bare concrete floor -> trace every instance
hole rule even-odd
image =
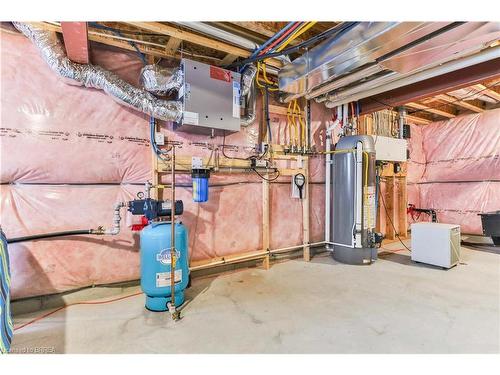
[[[193,280],[193,285],[187,292],[188,301],[182,311],[183,319],[174,323],[168,314],[145,311],[143,294],[105,305],[73,306],[15,332],[12,352],[40,351],[64,353],[500,353],[500,254],[462,248],[463,264],[447,271],[411,262],[408,253],[401,252],[386,256],[370,266],[354,266],[338,264],[325,254],[315,257],[311,263],[295,260],[274,264],[269,271],[253,268],[222,275]],[[37,312],[15,317],[15,326],[41,314]]]

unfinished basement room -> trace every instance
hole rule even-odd
[[[140,10],[135,21],[137,2],[123,15],[104,12],[101,17],[63,17],[56,11],[27,19],[21,9],[19,17],[1,22],[0,303],[0,370],[4,359],[26,354],[112,354],[275,354],[387,354],[500,354],[500,21],[451,19],[426,21],[419,13],[399,21],[384,21],[384,15],[343,17],[332,5],[311,15],[271,13],[271,20],[259,18],[265,7],[244,15],[248,3],[240,3],[238,13],[201,15],[194,20],[164,8]],[[165,371],[174,371],[171,357],[165,357]],[[485,12],[483,18],[498,18],[498,14]]]

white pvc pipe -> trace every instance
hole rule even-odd
[[[333,129],[340,123],[338,117],[331,126],[326,129],[326,151],[327,151],[325,163],[325,241],[328,242],[331,240],[330,235],[330,228],[331,206],[331,168],[332,158],[330,153],[331,149],[331,145],[332,133]]]
[[[362,247],[361,239],[362,223],[362,215],[363,209],[362,198],[363,164],[363,143],[358,141],[356,148],[356,174],[355,172],[356,179],[355,204],[356,221],[355,222],[355,247],[360,248]]]
[[[251,41],[243,37],[230,33],[226,31],[202,22],[174,22],[174,23],[201,33],[209,35],[213,37],[233,44],[248,50],[254,50],[260,46],[256,43]]]

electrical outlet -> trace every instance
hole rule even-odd
[[[192,160],[192,169],[202,169],[203,167],[203,159],[200,157],[194,157],[193,155]]]
[[[268,168],[269,164],[267,160],[263,160],[254,158],[251,159],[251,168]]]
[[[165,144],[165,138],[164,134],[160,132],[156,132],[155,135],[155,143],[160,146],[164,146]]]

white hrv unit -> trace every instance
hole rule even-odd
[[[460,252],[460,226],[453,224],[424,222],[420,223],[415,223],[411,225],[411,258],[413,261],[420,262],[445,268],[451,268],[459,262]]]
[[[374,142],[376,155],[376,160],[384,161],[401,162],[407,162],[407,140],[403,139],[373,135]]]

